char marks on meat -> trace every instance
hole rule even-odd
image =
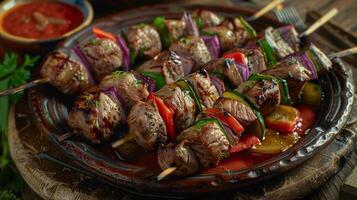
[[[184,77],[184,67],[180,57],[174,52],[172,51],[163,51],[152,59],[148,61],[147,61],[138,67],[138,71],[143,71],[156,72],[162,74],[163,74],[164,77],[167,85],[174,82]]]
[[[122,109],[121,105],[109,96],[102,92],[99,88],[95,87],[90,89],[79,96],[76,100],[69,114],[68,119],[68,124],[74,131],[76,133],[82,136],[87,139],[91,142],[98,145],[101,141],[106,140],[112,135],[112,130],[118,125],[121,120],[125,118],[124,110]]]
[[[50,83],[60,90],[62,93],[71,94],[77,93],[83,91],[93,85],[93,83],[90,78],[90,75],[86,68],[80,63],[72,59],[67,55],[61,52],[54,52],[49,55],[44,63],[41,68],[41,75],[44,77],[49,77]]]
[[[281,97],[280,94],[280,89],[278,83],[274,80],[260,80],[255,83],[255,85],[250,88],[249,88],[243,92],[243,96],[244,95],[252,102],[254,106],[258,108],[263,116],[264,116],[269,113],[274,109],[274,107],[280,104]]]
[[[230,99],[226,98],[219,98],[214,105],[214,107],[219,108],[229,113],[239,121],[245,128],[250,126],[253,122],[257,120],[257,118],[255,114],[251,108],[243,103],[237,100]]]
[[[167,140],[167,131],[165,123],[161,117],[156,105],[153,101],[148,100],[147,102],[140,101],[135,104],[132,108],[128,116],[129,134],[135,134],[137,143],[145,149],[148,150],[154,150],[159,146],[165,144]]]
[[[196,93],[200,99],[204,107],[211,108],[215,102],[219,97],[218,91],[212,83],[210,79],[207,71],[203,69],[199,70],[201,71],[189,75],[187,78],[193,87]]]
[[[168,105],[175,111],[174,122],[175,120],[175,129],[179,132],[187,128],[192,125],[195,119],[196,107],[196,105],[193,99],[190,95],[190,94],[184,92],[175,84],[168,84],[163,87],[163,88],[156,92],[156,95],[162,99]]]
[[[275,31],[272,27],[268,27],[265,31],[265,38],[269,44],[273,49],[278,59],[281,59],[293,53],[294,53],[294,49],[287,44],[284,40],[279,34],[279,33]]]
[[[104,88],[111,87],[115,87],[119,93],[120,96],[125,103],[126,108],[129,109],[133,106],[136,102],[144,100],[149,94],[146,84],[139,80],[135,78],[135,76],[131,73],[124,72],[120,71],[117,71],[103,78],[99,85],[100,87]]]
[[[197,159],[195,154],[186,140],[182,140],[178,145],[171,144],[164,148],[159,149],[158,152],[158,162],[162,170],[164,170],[171,167],[176,167],[176,169],[173,174],[180,176],[186,176],[191,175],[197,171],[198,171],[199,167],[199,162]]]
[[[200,163],[204,167],[215,167],[221,160],[229,155],[228,149],[229,151],[230,144],[227,137],[221,128],[217,123],[213,122],[209,122],[201,127],[200,131],[194,126],[187,129],[181,132],[177,139],[178,141],[182,141],[187,140],[187,142],[191,147]]]
[[[80,47],[90,66],[95,74],[96,80],[100,80],[106,75],[121,67],[123,60],[123,55],[122,51],[118,45],[118,44],[109,39],[97,38],[88,41]]]
[[[214,59],[202,66],[211,74],[223,74],[224,78],[226,78],[231,85],[234,88],[239,86],[243,81],[243,79],[233,59],[223,58],[219,58],[221,59]]]
[[[146,57],[151,57],[151,58],[157,55],[162,50],[162,46],[159,33],[158,32],[155,28],[150,25],[146,24],[140,24],[138,25],[132,26],[129,28],[127,36],[129,45],[134,51],[137,55],[148,56]]]

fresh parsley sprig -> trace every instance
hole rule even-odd
[[[0,147],[1,145],[0,154],[0,196],[9,194],[9,192],[19,192],[23,186],[23,182],[20,175],[16,171],[15,167],[12,165],[10,156],[9,152],[8,139],[8,115],[10,104],[16,104],[22,96],[22,93],[23,92],[9,96],[0,97]],[[3,90],[19,86],[25,83],[30,79],[31,75],[31,71],[36,64],[39,58],[38,56],[25,55],[21,63],[19,57],[16,53],[5,53],[2,61],[0,64],[0,91]]]

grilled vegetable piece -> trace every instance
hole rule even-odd
[[[175,84],[167,84],[160,90],[156,92],[156,96],[160,97],[167,105],[171,107],[174,111],[175,131],[180,132],[193,124],[196,114],[196,103],[187,90],[186,91],[181,89],[180,87]]]
[[[317,46],[311,43],[308,47],[307,49],[307,53],[314,64],[317,72],[319,74],[321,74],[331,69],[333,64],[332,63],[332,62]]]
[[[198,171],[199,167],[199,162],[194,152],[186,140],[182,140],[178,145],[171,144],[164,148],[160,148],[158,151],[158,162],[162,170],[164,170],[170,167],[176,167],[176,170],[172,173],[179,176],[188,176],[193,174]]]
[[[194,60],[194,66],[192,70],[193,71],[197,71],[201,66],[202,65],[206,63],[212,59],[211,55],[206,45],[202,39],[198,37],[194,36],[189,36],[182,38],[176,42],[171,45],[170,50],[175,52],[176,53],[181,57],[190,58],[193,62]]]
[[[279,132],[280,133],[292,133],[296,127],[297,124],[299,120],[299,112],[296,108],[289,106],[283,105],[279,105],[275,107],[275,109],[270,114],[265,117],[265,123],[267,127]]]
[[[259,139],[264,139],[264,138],[266,131],[264,120],[263,116],[254,107],[249,100],[238,91],[234,90],[235,91],[228,91],[223,94],[224,98],[231,99],[236,101],[238,102],[233,102],[227,101],[233,106],[229,107],[227,107],[231,105],[227,104],[226,107],[227,111],[229,112],[233,115],[237,117],[237,120],[243,124],[245,123],[243,120],[247,121],[246,126],[250,126],[250,131],[256,135]],[[243,115],[238,116],[238,114],[240,114],[238,109],[244,109],[245,112],[241,114],[245,114],[244,118],[243,119]],[[253,121],[252,111],[253,112],[256,118],[255,119],[257,120]],[[237,109],[236,115],[232,114],[233,110]],[[220,102],[219,103],[218,101],[217,106],[219,106]],[[235,105],[240,107],[238,107],[234,108]],[[240,102],[241,104],[237,103]],[[246,107],[242,106],[245,105]]]
[[[229,156],[229,148],[231,143],[225,130],[221,125],[219,121],[215,119],[204,119],[197,121],[195,125],[185,130],[178,135],[177,140],[179,142],[186,140],[191,147],[200,163],[202,167],[212,167],[217,166],[221,159],[225,158]]]
[[[137,55],[140,56],[149,57],[151,58],[157,55],[162,50],[162,46],[160,36],[158,32],[153,26],[146,24],[138,24],[140,25],[135,25],[130,27],[127,34],[128,43],[130,48],[131,48],[133,56]]]
[[[129,72],[117,71],[103,78],[99,85],[101,87],[115,87],[117,90],[120,96],[125,103],[125,108],[130,109],[135,103],[139,101],[143,101],[149,94],[146,84],[139,80],[131,73]]]
[[[303,89],[302,98],[303,104],[304,104],[317,108],[320,106],[322,97],[321,90],[321,88],[319,84],[310,81],[306,83]]]
[[[220,98],[215,102],[214,107],[222,109],[227,112],[229,113],[243,125],[243,127],[248,127],[254,122],[258,119],[257,118],[253,110],[247,105],[236,99],[234,98],[237,98],[235,94],[231,92],[227,91],[223,94],[225,98]]]
[[[207,71],[203,69],[199,70],[201,71],[189,75],[186,78],[195,91],[195,92],[199,97],[202,104],[204,106],[208,108],[212,107],[214,103],[219,97],[218,91],[212,83],[209,76]]]
[[[154,90],[156,91],[160,89],[165,86],[166,82],[165,84],[165,79],[161,73],[156,72],[144,71],[140,71],[139,73],[143,76],[144,76],[154,81],[155,88]]]
[[[260,141],[258,137],[257,137],[253,134],[245,134],[247,135],[242,136],[239,142],[231,147],[229,151],[231,152],[229,153],[237,153],[246,150],[251,149],[257,145],[261,144],[260,143]]]
[[[293,62],[289,61],[283,61],[278,64],[275,68],[268,69],[262,72],[262,74],[270,75],[279,78],[286,80],[289,88],[289,93],[290,97],[293,102],[299,97],[306,82],[307,81],[311,79],[310,73],[301,63],[297,61]]]
[[[233,132],[236,136],[240,136],[244,131],[244,129],[242,125],[229,113],[218,108],[208,108],[203,111],[203,113],[209,117],[212,117],[217,119],[221,121],[222,124],[226,125],[229,129],[233,131]]]
[[[175,131],[174,118],[174,110],[168,105],[159,97],[154,94],[155,93],[150,93],[147,99],[151,101],[154,101],[163,120],[166,126],[166,128],[170,141],[174,142],[176,135]]]
[[[112,134],[114,129],[125,117],[125,113],[120,102],[116,98],[115,94],[102,92],[98,87],[94,87],[85,92],[78,97],[72,107],[70,112],[68,116],[68,125],[73,129],[75,133],[81,135],[92,143],[98,144],[102,141],[107,140]]]
[[[193,12],[193,16],[194,18],[198,18],[203,26],[204,27],[210,27],[219,25],[222,21],[223,19],[215,14],[214,12],[208,10],[202,9],[198,9]]]
[[[261,48],[264,55],[264,59],[267,66],[272,67],[277,64],[277,59],[275,54],[275,50],[273,48],[265,38],[258,40],[258,44],[260,48]]]
[[[203,68],[207,70],[210,74],[213,74],[218,77],[222,79],[227,83],[234,88],[239,86],[243,81],[242,75],[241,74],[233,59],[227,58],[222,58],[218,59],[214,59],[204,65],[203,64]]]
[[[296,134],[278,134],[280,133],[271,129],[268,129],[267,132],[265,139],[263,141],[262,140],[260,145],[255,145],[255,147],[250,150],[256,153],[267,154],[272,154],[279,153],[285,151],[291,147],[294,143],[296,143],[299,138],[300,137]]]
[[[137,70],[145,73],[146,72],[154,72],[162,75],[165,79],[165,83],[168,84],[172,83],[184,77],[184,68],[180,58],[175,52],[171,51],[163,51],[156,56],[152,59],[148,61],[147,61],[138,67]]]
[[[46,59],[41,68],[40,74],[44,77],[49,77],[50,83],[63,93],[68,94],[72,94],[77,93],[83,91],[89,87],[94,84],[90,74],[88,70],[80,63],[74,60],[64,53],[60,52],[52,52]]]
[[[111,40],[115,42],[116,42],[117,39],[116,39],[115,35],[114,35],[110,33],[100,29],[96,27],[93,27],[92,30],[93,34],[98,38],[110,39]]]
[[[154,101],[149,100],[145,102],[140,101],[135,104],[132,108],[128,116],[129,133],[136,135],[135,139],[140,146],[147,150],[153,150],[160,146],[164,145],[168,141],[167,135],[167,131],[166,126],[164,122]]]
[[[94,75],[97,80],[101,80],[104,76],[118,69],[122,66],[123,62],[123,53],[118,44],[110,39],[95,38],[86,42],[79,47],[83,53],[91,68],[94,73]]]

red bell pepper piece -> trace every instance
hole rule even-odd
[[[302,106],[298,106],[299,114],[300,112],[301,124],[301,128],[300,126],[298,130],[295,131],[297,132],[299,136],[304,136],[307,129],[311,128],[314,123],[315,123],[316,119],[316,112],[314,108],[310,106],[304,105],[300,105]]]
[[[117,41],[117,40],[114,34],[110,33],[98,28],[94,27],[93,26],[92,31],[97,38],[104,38],[109,39],[115,42]]]
[[[211,117],[214,117],[218,119],[229,127],[235,134],[239,136],[240,134],[244,132],[244,128],[243,127],[233,116],[228,113],[221,110],[217,108],[208,108],[203,111],[205,114]]]
[[[151,92],[148,97],[149,100],[153,100],[158,108],[158,110],[166,126],[170,141],[173,142],[175,141],[175,136],[176,136],[175,132],[174,119],[174,112],[172,108],[165,104],[165,102],[160,98],[156,96],[155,95],[155,94]]]
[[[224,54],[223,57],[226,58],[230,58],[234,59],[235,62],[243,65],[247,65],[248,62],[246,57],[245,54],[244,54],[241,52],[231,52],[233,53]]]
[[[265,123],[267,127],[279,132],[280,133],[292,133],[294,130],[299,118],[299,110],[291,106],[283,105],[278,105],[274,110],[274,111],[269,114],[265,119]]]
[[[229,151],[231,152],[229,153],[235,153],[240,152],[244,150],[250,149],[256,145],[260,144],[260,141],[258,137],[257,137],[253,134],[248,134],[244,136],[243,136],[237,144],[232,146]]]

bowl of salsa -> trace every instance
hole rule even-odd
[[[87,26],[93,21],[93,8],[87,0],[58,0],[54,1],[48,0],[39,0],[35,1],[23,0],[7,0],[0,4],[0,36],[7,41],[24,44],[33,44],[55,42],[67,37]]]

